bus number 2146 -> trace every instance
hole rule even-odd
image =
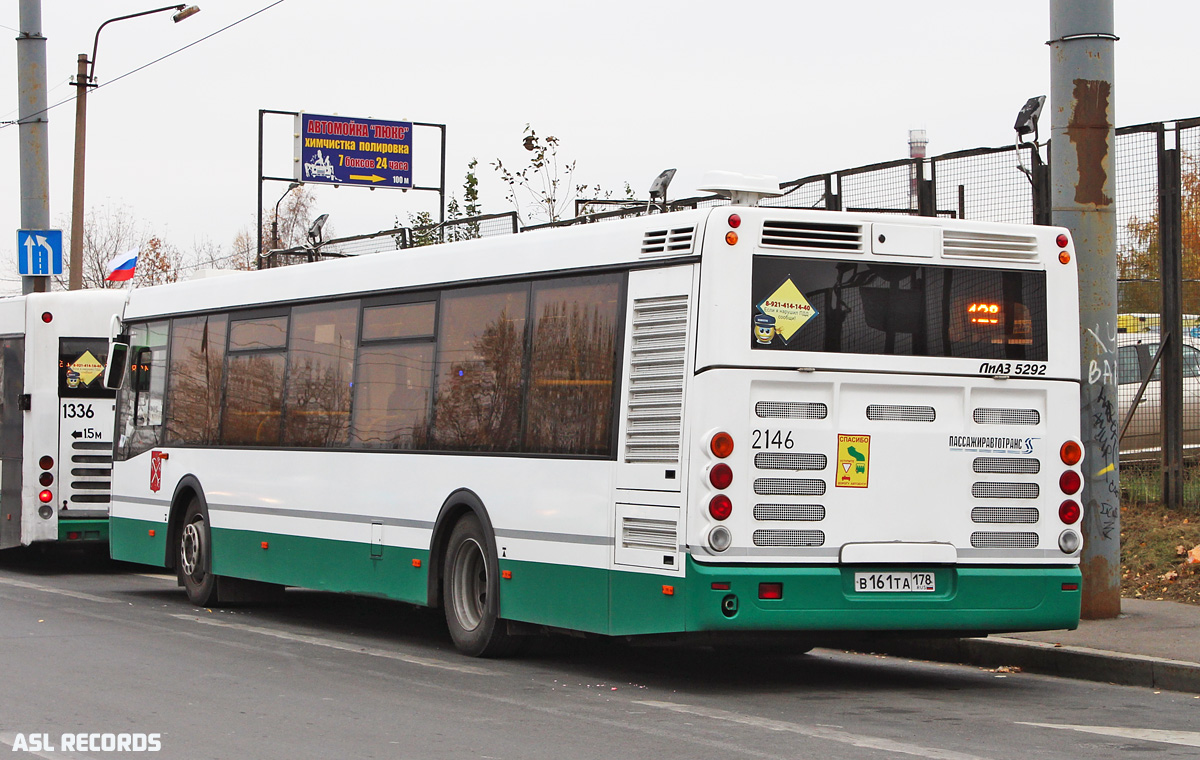
[[[792,449],[794,444],[791,431],[785,431],[765,429],[755,429],[753,432],[753,438],[752,449]]]

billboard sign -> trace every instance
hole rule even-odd
[[[296,181],[408,189],[412,187],[412,123],[299,113],[296,117],[295,176]]]

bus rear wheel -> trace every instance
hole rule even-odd
[[[459,520],[452,531],[447,547],[443,569],[443,605],[448,628],[456,648],[469,656],[500,657],[515,653],[522,641],[508,632],[506,622],[499,617],[498,563],[489,549],[491,544],[477,517],[468,515]]]
[[[198,606],[208,607],[216,602],[217,581],[211,570],[211,534],[206,511],[197,498],[193,498],[186,509],[180,532],[177,568],[178,574],[186,590],[190,602]]]

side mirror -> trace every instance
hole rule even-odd
[[[103,376],[103,386],[108,389],[116,390],[121,386],[126,366],[128,365],[129,347],[129,335],[123,334],[109,341],[108,357]]]

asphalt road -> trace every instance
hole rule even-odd
[[[1050,758],[1196,758],[1200,753],[1200,698],[1186,694],[818,649],[802,657],[752,651],[736,657],[696,648],[634,648],[618,642],[561,638],[540,640],[520,658],[498,661],[463,658],[452,649],[438,612],[382,601],[290,589],[282,606],[225,611],[194,608],[170,577],[94,556],[19,554],[0,555],[0,753],[15,760],[144,756],[198,760],[204,758],[530,758],[909,758],[1015,760]],[[158,752],[132,752],[154,741]]]

